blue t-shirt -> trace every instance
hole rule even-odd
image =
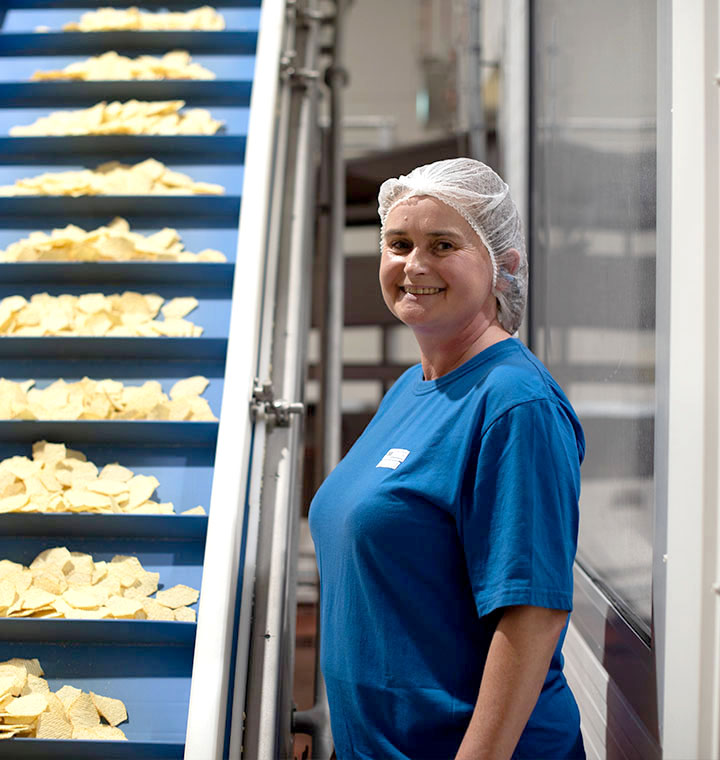
[[[389,390],[372,422],[316,494],[310,512],[310,525],[317,555],[321,588],[321,664],[327,687],[333,736],[339,760],[452,760],[472,716],[490,641],[504,606],[527,605],[572,610],[573,568],[578,528],[579,469],[584,453],[584,435],[570,403],[540,361],[516,339],[507,339],[488,348],[445,376],[424,382],[420,365],[410,368]],[[543,690],[514,754],[516,758],[551,760],[584,757],[577,706],[562,673],[561,636]]]

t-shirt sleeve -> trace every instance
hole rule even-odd
[[[498,608],[513,605],[528,605],[565,610],[572,610],[573,564],[577,545],[579,480],[579,456],[574,430],[567,416],[550,400],[540,399],[519,404],[503,414],[484,431],[479,442],[476,461],[471,463],[460,511],[458,528],[478,614],[483,616]]]

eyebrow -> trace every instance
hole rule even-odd
[[[459,236],[461,233],[455,230],[439,230],[435,231],[432,231],[426,234],[432,237],[450,237]],[[386,229],[384,233],[385,236],[402,235],[408,234],[406,230],[400,228]]]

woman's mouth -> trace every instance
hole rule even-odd
[[[436,294],[444,290],[444,288],[434,287],[422,287],[416,286],[407,285],[403,286],[400,286],[400,290],[406,293],[414,295],[427,295]]]

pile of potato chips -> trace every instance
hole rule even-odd
[[[78,81],[161,80],[167,79],[178,80],[210,80],[215,78],[215,73],[197,63],[192,62],[190,54],[186,51],[176,50],[167,53],[160,58],[147,55],[131,58],[120,55],[114,51],[109,51],[99,56],[94,56],[83,61],[72,63],[61,69],[38,71],[33,74],[32,80],[37,81],[71,80]]]
[[[138,619],[195,622],[196,612],[188,606],[198,601],[199,593],[196,589],[180,584],[158,592],[159,573],[146,571],[136,556],[116,555],[110,562],[102,561],[95,562],[90,554],[70,551],[65,547],[53,547],[40,553],[28,567],[6,559],[0,560],[0,617],[16,617],[82,619]]]
[[[125,386],[122,382],[109,379],[98,381],[85,377],[80,381],[69,384],[60,378],[42,390],[34,388],[35,381],[14,382],[0,377],[0,419],[19,420],[158,420],[181,421],[216,421],[207,401],[199,396],[208,385],[208,380],[200,375],[177,381],[172,387],[169,398],[163,391],[160,383],[151,379],[140,386]]]
[[[165,228],[149,236],[130,231],[129,223],[119,216],[106,225],[87,231],[73,224],[60,229],[53,229],[49,235],[40,231],[32,232],[29,237],[13,243],[4,251],[0,250],[0,262],[35,261],[135,261],[227,262],[225,255],[213,249],[205,249],[196,254],[185,250],[178,232],[175,228]]]
[[[45,739],[127,740],[125,734],[117,726],[128,719],[126,707],[121,700],[97,694],[91,691],[87,693],[70,685],[64,685],[57,692],[52,692],[47,681],[43,678],[44,672],[38,659],[13,658],[0,663],[0,739],[7,739],[17,735]]]
[[[10,129],[10,136],[66,136],[123,134],[132,135],[213,135],[223,126],[223,122],[214,120],[207,109],[197,108],[180,113],[185,104],[183,100],[161,101],[139,101],[134,99],[126,102],[115,101],[108,103],[104,101],[86,109],[52,112],[48,117],[40,117],[32,124],[25,126],[15,126]]]
[[[32,446],[32,457],[14,456],[0,461],[0,514],[12,512],[64,512],[110,514],[175,514],[173,502],[160,503],[151,499],[160,482],[153,476],[137,475],[130,469],[116,462],[108,464],[100,469],[81,452],[68,448],[65,444],[39,441]],[[206,515],[201,505],[182,512],[186,515]]]
[[[193,297],[177,297],[164,304],[165,299],[158,295],[127,291],[122,294],[89,293],[77,296],[67,294],[52,296],[46,293],[33,294],[29,301],[20,295],[8,296],[0,301],[0,335],[33,337],[59,336],[156,337],[160,336],[181,337],[197,337],[203,334],[203,328],[183,318],[198,306],[198,301]],[[160,311],[165,320],[155,319]]]
[[[76,197],[86,195],[222,195],[226,189],[221,185],[204,182],[195,182],[185,174],[170,170],[162,163],[154,159],[148,159],[134,165],[127,165],[114,161],[103,163],[93,170],[68,171],[42,174],[32,178],[21,178],[12,185],[0,186],[0,197],[31,195],[71,196]]]
[[[139,31],[172,31],[187,30],[220,31],[225,29],[225,22],[223,16],[210,6],[204,6],[185,12],[162,12],[156,13],[140,11],[136,6],[124,9],[104,8],[82,14],[80,22],[71,22],[63,25],[63,31],[72,31],[91,32],[116,30]]]

